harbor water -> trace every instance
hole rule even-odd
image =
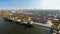
[[[5,21],[1,16],[0,18],[0,34],[50,34],[50,28],[48,28],[41,26],[35,25],[32,27],[27,27],[20,25],[16,23],[13,23]]]

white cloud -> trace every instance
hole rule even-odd
[[[60,0],[43,0],[41,4],[41,8],[44,9],[60,9]]]

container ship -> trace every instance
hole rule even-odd
[[[5,13],[2,14],[2,15],[5,21],[8,21],[14,23],[19,23],[20,25],[29,26],[33,26],[33,20],[32,22],[31,17],[27,16],[21,15],[14,16],[13,14]]]

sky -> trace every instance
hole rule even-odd
[[[41,8],[46,9],[60,9],[60,0],[43,0]]]
[[[21,8],[33,8],[46,9],[60,9],[60,0],[0,0],[0,9],[3,8],[7,9],[5,8],[9,9],[14,8],[16,9]]]
[[[41,0],[0,0],[0,8],[32,8],[40,6]]]

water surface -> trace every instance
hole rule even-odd
[[[6,22],[1,16],[0,18],[0,34],[50,34],[50,30],[51,29],[47,28],[41,26],[35,25],[31,28],[27,28],[29,27],[25,28],[25,27],[20,25],[16,23],[14,23]]]

